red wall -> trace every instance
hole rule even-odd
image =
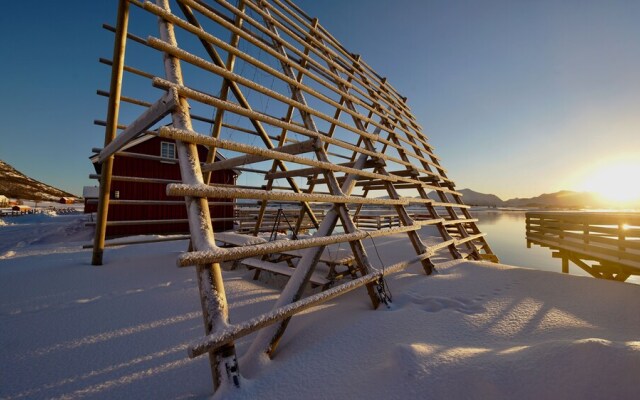
[[[178,161],[174,163],[120,156],[116,156],[113,167],[113,176],[141,177],[180,180],[180,173]],[[152,220],[171,219],[187,219],[185,203],[181,203],[177,205],[128,205],[110,204],[108,214],[108,221]],[[151,183],[127,182],[112,180],[110,197],[113,201],[118,190],[120,200],[164,200],[181,201],[184,197],[170,197],[166,195],[166,183]],[[180,223],[116,226],[107,226],[107,237],[144,234],[158,234],[189,233],[188,223]],[[160,156],[161,142],[170,142],[170,140],[154,137],[126,150],[132,152]],[[232,200],[226,199],[209,199],[210,202],[226,202],[230,205],[220,206],[210,205],[211,218],[234,217],[234,208]],[[235,184],[235,174],[232,170],[213,171],[210,183]],[[213,226],[215,231],[232,229],[234,221],[214,221]],[[202,146],[198,146],[199,159],[204,161],[208,150]],[[89,204],[89,210],[94,211],[98,206]]]

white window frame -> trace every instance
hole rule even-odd
[[[170,159],[175,159],[176,157],[176,150],[175,143],[171,142],[161,142],[160,156],[163,158]]]

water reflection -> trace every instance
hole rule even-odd
[[[481,231],[488,234],[487,241],[502,263],[517,266],[548,271],[561,272],[561,260],[552,258],[550,249],[534,245],[529,250],[526,246],[525,211],[474,210],[473,210],[472,211],[473,216],[479,219],[478,226]],[[570,264],[569,272],[574,275],[591,276],[576,265]],[[640,276],[632,276],[626,282],[640,284]]]

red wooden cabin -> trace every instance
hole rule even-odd
[[[180,181],[180,171],[174,141],[153,136],[145,136],[124,147],[114,160],[106,233],[107,237],[124,236],[144,234],[172,234],[189,232],[186,208],[182,197],[168,197],[165,191],[167,183],[161,180]],[[210,204],[210,212],[215,232],[232,229],[235,210],[235,201],[228,199],[209,199]],[[217,183],[235,185],[238,172],[230,169],[212,172],[211,183]],[[97,208],[97,201],[85,202],[85,212],[95,212]],[[208,149],[203,146],[198,146],[200,160],[205,160]],[[98,174],[100,173],[100,164],[96,164],[97,155],[90,157]],[[144,178],[156,180],[156,182],[144,181],[132,181],[132,178]],[[223,159],[218,154],[217,159]],[[168,200],[173,204],[166,204]]]

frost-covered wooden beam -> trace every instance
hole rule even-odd
[[[428,252],[428,248],[417,233],[418,232],[413,231],[408,233],[408,236],[417,254],[423,254]],[[413,219],[406,210],[404,206],[400,205],[395,207],[399,218],[403,225],[413,225]],[[391,182],[385,181],[387,192],[391,199],[399,199],[400,196],[393,184]],[[426,273],[430,274],[433,269],[433,265],[431,261],[426,259],[421,262]],[[363,145],[369,149],[375,149],[373,142],[369,138],[361,137]],[[353,117],[353,121],[356,127],[361,130],[366,129],[361,119]],[[356,110],[355,105],[349,99],[345,99],[345,106],[354,111]],[[387,175],[386,168],[384,166],[377,168],[381,173]],[[337,72],[333,66],[329,65],[330,70],[335,73]],[[387,119],[383,119],[382,123],[387,124],[389,123]],[[417,182],[421,182],[419,185],[423,186],[422,182],[417,179]],[[331,55],[327,52],[326,54],[331,58]],[[403,149],[399,152],[402,156]],[[337,83],[339,87],[342,84]],[[323,42],[321,38],[319,42]]]
[[[142,100],[135,98],[120,95],[120,101],[145,107],[151,107],[153,103]],[[200,121],[202,122],[211,123],[215,122],[212,119],[191,113],[190,112],[191,119]],[[110,92],[102,90],[97,90],[96,93],[100,96],[106,97],[110,97]],[[226,127],[231,128],[233,127],[228,125],[224,124],[222,125]],[[119,125],[118,129],[124,129]],[[248,132],[254,134],[256,132]],[[93,122],[98,125],[96,121]],[[237,126],[232,128],[238,128]]]
[[[232,50],[228,52],[227,64],[224,62],[215,48],[208,39],[206,35],[195,35],[199,38],[207,53],[216,66],[230,72],[232,71],[236,55]],[[223,83],[223,90],[221,94],[227,95],[225,88],[230,90],[238,101],[241,107],[251,112],[253,111],[249,103],[237,83],[226,78]],[[275,147],[266,131],[259,120],[253,118],[249,120],[267,148],[271,149]],[[179,4],[181,9],[187,18],[189,23],[189,27],[196,27],[200,32],[204,32],[197,19],[188,5],[181,2]],[[310,206],[303,202],[301,205],[304,211],[311,219],[313,224],[317,227],[319,223]],[[237,48],[237,42],[240,36],[234,33],[228,46],[232,48]],[[301,191],[294,179],[286,178],[288,183],[294,191],[301,192]],[[243,20],[242,16],[238,16],[233,25],[236,28],[240,28]],[[286,165],[278,159],[277,163],[279,168],[283,171],[287,170]],[[221,108],[217,108],[216,119],[222,119],[222,115]],[[211,135],[216,138],[216,126],[214,120],[214,128]],[[244,5],[240,0],[238,8],[243,9]],[[207,160],[211,159],[212,151],[207,155]],[[209,178],[208,172],[205,171],[205,178]]]
[[[228,307],[220,265],[216,263],[202,263],[197,265],[197,277],[206,335],[217,329],[222,329],[229,324]],[[217,247],[215,242],[209,209],[206,199],[198,197],[185,196],[185,200],[191,235],[191,243],[194,249],[198,251],[212,250]],[[234,344],[229,344],[222,349],[209,353],[213,384],[216,389],[226,383],[238,385],[240,380]],[[194,144],[176,141],[176,146],[182,180],[191,184],[204,185],[197,149]],[[172,112],[172,121],[175,128],[185,130],[192,130],[192,125],[189,113],[189,105],[185,97],[180,96],[178,103]],[[166,77],[169,82],[176,85],[183,85],[182,70],[178,59],[165,52],[163,56]],[[162,40],[173,46],[177,46],[176,38],[173,25],[170,20],[160,17],[159,21],[160,35]],[[156,0],[159,8],[165,14],[171,14],[168,0]]]
[[[443,240],[447,241],[453,238],[443,224],[436,224],[437,228]],[[430,215],[435,218],[439,218],[440,216],[432,201],[432,203],[425,204]],[[450,244],[449,249],[450,253],[455,260],[462,257],[455,244]],[[431,171],[431,165],[437,166],[437,160],[432,158],[433,163],[428,163],[424,158],[420,158],[420,162],[425,170]],[[423,199],[427,199],[428,195],[425,189],[419,186],[415,188]],[[388,93],[388,90],[385,85],[387,78],[381,80],[380,88],[381,92]],[[354,65],[357,70],[362,73],[363,69],[359,56]],[[399,144],[399,136],[395,131],[388,137],[393,141]],[[450,207],[446,208],[451,220],[455,220],[457,217]],[[398,153],[403,160],[409,161],[409,157],[406,151],[402,151]],[[448,201],[442,192],[437,191],[442,201]],[[407,139],[411,142],[416,142],[415,137],[407,136]],[[433,182],[436,187],[443,186],[438,182]],[[397,119],[401,124],[405,124],[400,117]],[[423,143],[426,148],[430,149],[426,143]],[[391,116],[384,121],[392,120]],[[394,111],[395,115],[399,115],[398,111]],[[422,151],[417,148],[418,154]],[[443,184],[448,185],[449,181]],[[363,79],[367,79],[363,74]],[[445,176],[443,171],[439,171]],[[369,186],[369,191],[373,188]]]
[[[281,295],[275,303],[274,309],[299,300],[302,296],[304,288],[309,280],[322,253],[324,247],[316,247],[315,249],[307,251],[299,261],[296,270],[285,286]],[[357,229],[345,205],[339,203],[334,205],[324,218],[313,239],[319,240],[332,234],[339,219],[342,223],[344,231],[348,234],[358,234]],[[251,347],[255,350],[248,356],[260,358],[265,353],[272,357],[290,319],[285,319],[278,326],[264,330],[257,335]],[[347,173],[341,186],[337,181],[334,173],[330,170],[326,170],[322,172],[327,182],[327,187],[332,195],[343,196],[349,196],[355,187],[354,183],[359,173]],[[361,239],[349,243],[356,261],[356,266],[362,276],[371,273],[372,267]],[[264,18],[265,25],[275,34],[274,47],[283,57],[281,61],[281,66],[287,77],[294,77],[293,68],[289,65],[286,51],[282,40],[280,40],[277,28],[269,18]],[[299,109],[305,128],[314,132],[318,131],[311,114]],[[365,287],[375,309],[381,300],[373,285],[369,283]],[[290,84],[291,95],[300,103],[307,104],[302,89]],[[329,162],[324,145],[319,145],[316,151],[316,155],[321,162]],[[367,155],[360,153],[354,166],[356,170],[361,170],[367,160]],[[380,138],[381,127],[377,126],[373,136]],[[262,3],[263,14],[268,16],[269,12]],[[358,126],[359,133],[366,131]],[[374,153],[376,149],[368,149]],[[347,91],[341,90],[345,95]]]
[[[210,8],[200,2],[192,0],[179,0],[196,9],[204,15],[228,29],[232,33],[240,35],[244,39],[279,60],[286,63],[325,87],[335,92],[337,88],[332,81],[336,79],[344,83],[364,97],[368,97],[366,93],[340,76],[332,73],[324,66],[313,58],[286,41],[281,40],[279,36],[269,29],[229,3],[222,0],[215,0],[221,5],[237,16],[241,15],[244,21],[252,25],[258,30],[301,59],[295,61],[284,57],[284,52],[277,52],[269,45],[258,39],[259,36],[252,35],[247,31],[242,31],[236,28],[226,20],[210,10]],[[305,33],[297,35],[271,17],[268,21],[274,23],[277,28],[282,28],[284,32],[304,46],[306,45],[303,39],[313,40],[314,39]],[[321,70],[323,75],[330,77],[331,83],[311,73],[309,68],[302,68],[299,61],[305,61],[309,66]],[[268,17],[266,13],[250,2],[244,3],[263,17]],[[316,47],[316,43],[312,43],[310,49],[317,57],[324,58],[322,54]],[[353,101],[366,108],[372,106],[357,97],[353,97]],[[349,71],[345,69],[344,73],[349,77]],[[367,99],[375,103],[376,99],[370,98]],[[274,71],[265,71],[274,75]],[[274,76],[279,76],[276,70]]]
[[[277,159],[320,168],[324,171],[344,172],[361,176],[386,180],[394,182],[399,181],[404,181],[419,184],[424,184],[421,182],[413,179],[380,174],[340,165],[325,161],[319,161],[273,150],[266,149],[241,143],[218,139],[203,135],[198,134],[192,131],[182,130],[170,127],[161,127],[157,133],[158,136],[199,144],[216,146],[223,149],[255,155],[262,156],[266,158]],[[214,164],[203,166],[203,170],[209,170],[209,168],[216,168]],[[426,187],[436,189],[427,185]],[[374,151],[369,153],[376,154]]]
[[[354,71],[350,64],[354,60],[354,56],[345,50],[344,54],[348,54],[348,61],[341,59],[339,55],[332,53],[328,54],[330,59],[338,63],[343,70],[351,72]],[[305,30],[285,17],[278,10],[266,3],[263,5],[261,2],[261,5],[265,6],[279,15],[286,21],[288,21],[299,33],[297,34],[298,38],[303,37],[301,33]],[[322,32],[326,33],[329,37],[334,38],[323,29],[320,27],[316,30],[314,26],[314,34],[318,36],[320,40],[318,41],[317,45],[319,49],[326,50],[328,49],[321,40]],[[394,108],[399,107],[406,111],[408,109],[404,103],[404,101],[397,101],[389,98],[390,102],[386,104],[394,106]],[[301,22],[305,28],[309,27],[309,23],[303,20],[297,15],[289,10],[292,16]],[[370,98],[374,99],[373,104],[378,103],[381,98],[373,94]],[[356,82],[363,84],[364,88],[368,89],[366,81],[357,80]],[[275,3],[286,9],[280,2],[275,1]],[[354,75],[349,75],[349,79],[353,79]],[[335,64],[328,64],[331,66],[335,66]],[[381,99],[384,101],[387,99],[383,98]],[[342,49],[341,45],[337,45]],[[398,94],[398,99],[401,98]]]
[[[328,97],[306,85],[296,82],[294,78],[288,77],[280,72],[201,29],[181,19],[173,14],[167,12],[147,1],[143,4],[145,9],[161,17],[166,19],[201,38],[250,63],[270,74],[330,104],[340,107],[341,106]],[[234,27],[233,25],[208,10],[200,4],[190,0],[181,0],[186,4],[224,26],[230,31],[241,36],[278,60],[302,72],[328,89],[333,91],[342,96],[351,96],[337,89],[333,82],[328,82],[310,73],[308,69],[302,67],[297,63],[290,60],[270,47]],[[188,53],[180,49],[173,49],[173,55],[189,62],[198,63],[202,66],[201,59],[196,62],[197,57],[187,61]],[[221,69],[216,73],[228,79],[234,75],[224,68],[217,67]],[[352,101],[365,108],[371,107],[353,96]],[[354,87],[338,75],[334,78],[353,88]],[[148,43],[152,46],[162,45],[148,37]],[[238,13],[241,13],[228,3],[219,1],[222,5],[226,4]],[[249,22],[253,20],[245,14],[243,17],[245,21]],[[345,124],[344,129],[353,130],[351,126]],[[315,60],[308,58],[308,62],[318,64]],[[287,45],[286,41],[279,41],[283,46]],[[256,27],[262,27],[258,22]],[[166,48],[162,51],[172,51]],[[253,81],[251,84],[256,85]]]
[[[312,45],[311,50],[314,55],[339,71],[339,73],[334,72],[313,58],[304,55],[294,46],[286,41],[282,41],[272,28],[267,29],[261,24],[247,16],[246,21],[296,55],[306,60],[312,66],[333,78],[331,84],[334,91],[337,85],[343,85],[374,104],[379,101],[358,87],[358,85],[367,86],[359,78],[353,75],[350,68],[346,68],[326,55],[324,51],[333,52],[312,35],[307,34],[306,29],[317,35],[317,30],[313,25],[305,22],[304,27],[299,26],[267,2],[254,2],[250,1],[246,4],[265,19],[265,25],[272,24],[274,28],[278,29],[304,46],[308,42]],[[371,105],[352,95],[347,95],[353,102],[376,113]],[[298,31],[296,33],[291,30],[281,22],[271,16],[268,12],[273,12]],[[232,12],[237,12],[229,3],[223,0],[215,0],[220,4]],[[386,105],[394,107],[394,103]],[[341,74],[345,75],[348,79],[343,78]],[[354,80],[355,84],[348,80]],[[332,55],[337,56],[334,52]]]
[[[408,260],[402,261],[348,282],[273,310],[268,313],[257,316],[240,324],[232,325],[225,329],[213,333],[194,343],[189,346],[188,353],[192,359],[258,330],[291,317],[305,310],[333,299],[372,282],[377,282],[381,277],[401,271],[408,267],[432,256],[438,250],[447,246],[449,242],[443,242],[431,247],[431,251],[412,258]]]
[[[410,162],[375,151],[362,148],[348,143],[341,140],[318,133],[302,127],[296,124],[284,122],[280,119],[260,113],[241,107],[234,103],[227,101],[223,101],[211,95],[184,86],[172,84],[172,83],[159,78],[154,78],[154,86],[165,88],[175,87],[180,95],[218,108],[223,108],[236,114],[244,116],[250,119],[264,122],[270,125],[282,128],[311,137],[319,138],[323,142],[335,145],[342,148],[370,156],[375,159],[382,159],[404,165],[414,167]],[[360,136],[383,142],[389,142],[386,140],[376,135],[361,131]],[[441,189],[446,191],[449,189]]]
[[[268,160],[273,160],[272,157],[257,155],[244,155],[228,159],[214,162],[203,167],[203,171],[214,171],[226,169],[231,169],[238,166],[256,163]],[[307,141],[295,143],[272,149],[271,151],[278,152],[284,154],[301,154],[311,152],[314,150],[314,140],[307,140]]]
[[[306,176],[315,175],[321,173],[324,169],[317,167],[313,167],[311,168],[307,168],[287,171],[286,173],[281,171],[268,173],[265,177],[265,179],[277,179],[287,177],[302,176]],[[363,168],[367,169],[375,167],[380,165],[380,161],[376,160],[368,160],[365,164]],[[335,164],[337,165],[347,167],[352,167],[356,164],[352,161],[350,162]]]
[[[271,191],[256,189],[241,189],[233,187],[225,187],[204,185],[174,184],[167,185],[167,195],[172,196],[190,196],[212,198],[247,199],[273,200],[294,201],[301,201],[321,203],[348,204],[394,205],[404,205],[414,202],[409,198],[392,199],[372,198],[366,198],[354,196],[329,195],[314,193],[302,193],[275,191]]]
[[[102,150],[98,157],[98,162],[102,163],[127,144],[132,140],[136,138],[171,112],[177,104],[178,94],[176,89],[171,89],[150,107],[134,121]]]
[[[117,239],[114,241],[105,241],[105,247],[112,247],[128,245],[137,244],[142,244],[171,241],[187,240],[191,237],[188,235],[172,235],[174,236],[162,237],[156,237],[152,238],[140,239],[127,240]],[[92,244],[85,244],[81,247],[84,249],[93,247]]]
[[[241,247],[223,248],[217,247],[210,250],[185,253],[178,257],[178,266],[187,266],[205,263],[229,261],[235,260],[267,254],[274,254],[292,250],[307,249],[314,251],[327,245],[357,241],[362,240],[369,237],[373,238],[418,230],[422,227],[417,224],[412,226],[404,226],[382,229],[374,231],[364,231],[358,230],[352,233],[339,234],[328,236],[318,236],[306,239],[292,240],[282,240],[249,246]]]
[[[132,200],[112,199],[109,204],[116,205],[151,205],[184,206],[184,201],[160,200]],[[208,206],[229,206],[233,204],[229,202],[221,202],[212,201],[208,202]],[[90,204],[98,202],[94,199],[87,199],[86,201]],[[236,207],[243,205],[235,205]]]
[[[463,223],[473,223],[478,222],[478,219],[476,218],[473,218],[469,219],[463,219],[449,220],[445,220],[441,223],[446,226],[458,224]]]
[[[365,131],[358,130],[352,126],[319,111],[315,109],[281,94],[264,86],[258,84],[251,80],[238,75],[183,50],[179,48],[169,46],[165,43],[151,36],[148,40],[150,45],[155,48],[162,51],[168,52],[181,59],[197,66],[255,90],[281,102],[292,106],[323,119],[324,120],[359,135],[371,135]],[[319,98],[332,106],[340,108],[352,115],[361,118],[367,118],[354,111],[345,107],[324,95],[291,78],[286,77],[285,81],[293,86],[293,81],[307,92]],[[380,137],[371,137],[372,140],[379,141],[396,148],[403,148]],[[373,125],[378,126],[379,124],[369,119]],[[218,100],[226,102],[223,98]]]
[[[219,138],[222,131],[224,113],[225,109],[217,109],[212,123],[211,136],[215,138]],[[189,22],[197,27],[202,28],[189,6],[179,1],[178,5]],[[201,43],[212,60],[219,60],[218,66],[221,66],[221,59],[211,44],[201,39]],[[230,80],[224,79],[221,87],[219,96],[222,100],[226,100],[228,96],[230,87]],[[235,55],[230,53],[224,66],[225,69],[232,72],[235,66]],[[209,147],[205,162],[210,164],[214,161],[217,150],[215,147]],[[239,35],[233,34],[229,42],[232,47],[237,47],[239,42]],[[237,16],[233,24],[238,28],[242,28],[243,19]],[[205,183],[209,182],[211,178],[211,172],[205,171],[203,175]],[[241,0],[239,6],[242,10],[244,7],[244,2]]]
[[[214,146],[228,150],[269,157],[275,159],[297,163],[310,166],[323,168],[325,170],[342,172],[394,182],[404,182],[418,184],[425,188],[433,190],[440,190],[449,193],[460,193],[452,190],[428,185],[421,181],[409,178],[380,174],[337,165],[330,162],[312,160],[304,157],[297,156],[226,140],[217,139],[207,136],[198,134],[193,131],[182,130],[170,127],[161,127],[157,134],[162,137],[185,141],[192,143]],[[375,157],[387,158],[382,154],[352,146],[361,154],[371,155]],[[315,137],[320,138],[324,141],[331,141],[332,139],[308,130],[310,136],[314,135]],[[279,121],[273,123],[277,125],[291,125]],[[203,170],[207,170],[212,167],[204,166]]]
[[[190,221],[187,219],[161,219],[159,220],[133,220],[111,221],[107,221],[107,226],[133,226],[144,225],[171,224],[177,224],[181,223],[184,224]],[[236,221],[236,220],[241,221],[241,220],[248,221],[253,221],[256,219],[253,217],[240,218],[236,217],[218,217],[216,218],[210,218],[210,222]]]

